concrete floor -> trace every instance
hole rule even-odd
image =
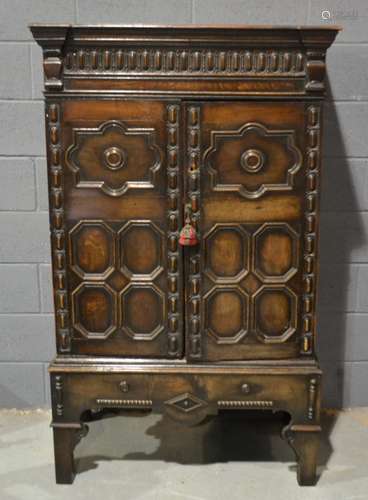
[[[112,499],[141,500],[236,500],[240,499],[281,500],[368,500],[368,407],[338,413],[326,412],[323,418],[324,431],[320,455],[320,478],[316,487],[303,488],[297,487],[293,453],[279,437],[282,419],[261,414],[262,421],[253,412],[225,414],[199,427],[185,428],[157,415],[112,416],[89,424],[90,432],[76,448],[78,474],[72,486],[55,485],[54,480],[52,441],[49,427],[50,415],[47,411],[26,411],[0,410],[0,500],[34,500],[59,499],[108,500]]]

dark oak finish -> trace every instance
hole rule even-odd
[[[321,373],[315,354],[316,305],[322,118],[326,51],[339,31],[339,27],[194,26],[103,26],[31,25],[31,29],[44,54],[47,147],[57,349],[58,354],[50,366],[56,475],[57,483],[72,483],[74,476],[73,450],[78,440],[86,434],[85,417],[106,408],[131,409],[164,412],[185,424],[194,425],[223,410],[256,409],[288,412],[292,418],[281,434],[296,452],[299,484],[315,484],[319,434]],[[197,244],[181,247],[178,239],[185,222]]]

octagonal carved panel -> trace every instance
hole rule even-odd
[[[115,235],[111,228],[102,221],[94,220],[80,221],[69,233],[70,263],[71,267],[76,274],[83,279],[90,280],[98,280],[107,278],[114,271],[115,257]]]
[[[89,339],[104,339],[111,335],[117,328],[117,301],[115,292],[106,284],[102,283],[83,283],[72,292],[72,315],[74,328],[80,332],[85,337]]]
[[[157,337],[165,328],[165,298],[163,293],[153,284],[131,283],[120,293],[121,311],[121,320],[122,330],[128,335],[135,340],[151,340]]]
[[[253,266],[254,272],[264,283],[284,283],[297,273],[298,269],[299,249],[300,236],[286,223],[266,223],[255,232],[253,239]]]
[[[288,339],[296,332],[297,324],[297,317],[298,299],[296,294],[287,287],[281,286],[264,286],[255,293],[253,300],[253,309],[254,327],[257,335],[264,343],[280,343],[284,342]]]
[[[207,234],[204,239],[205,241],[205,259],[206,265],[205,272],[211,280],[217,283],[232,283],[241,281],[247,274],[249,270],[249,260],[250,256],[249,245],[249,236],[239,225],[221,224],[216,224]]]
[[[218,344],[233,344],[239,342],[248,332],[249,300],[248,296],[239,286],[213,287],[204,297],[205,317],[205,324],[207,332],[212,336]]]
[[[119,232],[118,238],[119,244],[119,255],[121,272],[131,279],[138,281],[150,281],[156,278],[163,270],[163,235],[160,229],[150,221],[129,221]]]

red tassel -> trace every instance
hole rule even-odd
[[[179,243],[180,245],[185,246],[193,246],[198,244],[197,234],[195,229],[191,224],[187,222],[184,226],[180,232]]]

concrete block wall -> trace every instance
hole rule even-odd
[[[49,250],[42,88],[41,51],[32,40],[26,24],[33,22],[78,23],[190,23],[316,24],[337,23],[345,28],[328,54],[329,100],[326,110],[325,154],[321,254],[321,288],[319,304],[319,352],[325,375],[324,402],[331,406],[368,405],[368,393],[368,127],[368,5],[366,0],[326,0],[322,3],[315,0],[95,0],[0,0],[0,159],[0,406],[9,407],[45,406],[49,404],[48,379],[46,367],[54,352],[50,263]],[[331,22],[322,19],[321,10],[330,11]]]

